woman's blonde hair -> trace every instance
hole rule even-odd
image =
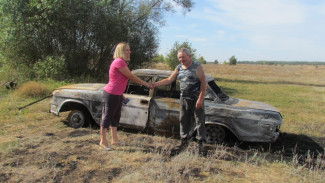
[[[127,44],[129,43],[123,42],[120,43],[116,46],[113,58],[115,59],[117,58],[121,58],[126,61],[129,61],[129,58],[126,58],[125,53],[125,47],[130,45]]]

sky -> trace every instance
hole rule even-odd
[[[165,16],[165,26],[161,27],[159,36],[160,38],[159,54],[166,56],[173,46],[176,41],[180,43],[188,41],[196,51],[196,56],[203,56],[206,61],[211,62],[217,59],[219,63],[225,61],[229,61],[230,56],[235,56],[238,61],[325,61],[325,0],[194,0],[194,6],[190,12],[184,15],[180,9],[174,13],[170,13]]]

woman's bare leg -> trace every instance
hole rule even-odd
[[[111,144],[114,144],[118,142],[117,131],[117,127],[110,127],[111,133]]]
[[[108,147],[108,143],[106,135],[107,133],[107,128],[103,128],[101,125],[100,130],[100,139],[101,137],[100,144],[98,144],[102,147]]]

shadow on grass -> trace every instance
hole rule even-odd
[[[283,133],[277,141],[273,143],[263,143],[243,142],[239,142],[233,139],[222,145],[218,145],[206,144],[201,155],[208,158],[214,158],[229,161],[240,161],[245,162],[247,161],[258,162],[264,159],[270,162],[276,162],[281,161],[293,163],[309,168],[314,168],[325,169],[325,157],[324,150],[325,138],[311,138],[305,135],[300,135],[289,133]],[[165,144],[169,148],[161,147],[156,147],[148,146],[143,152],[151,153],[156,152],[160,153],[164,156],[171,158],[179,154],[184,150],[177,150],[176,144]],[[183,149],[197,154],[197,145],[194,147]],[[175,139],[179,139],[179,137],[170,137]],[[318,143],[314,140],[315,139],[320,142]],[[197,144],[195,140],[193,144]]]
[[[302,134],[299,135],[290,133],[283,133],[277,141],[273,143],[260,143],[244,142],[238,145],[239,148],[246,151],[254,150],[263,153],[269,153],[273,160],[277,160],[292,161],[290,162],[296,161],[298,164],[306,166],[310,168],[319,165],[319,160],[322,161],[321,165],[321,169],[325,169],[324,158],[324,145],[325,139],[319,138],[312,138]],[[316,141],[312,139],[316,139],[320,143],[314,142]]]
[[[301,83],[297,82],[283,81],[272,81],[268,82],[264,81],[258,81],[242,80],[237,80],[221,78],[216,78],[214,79],[220,82],[233,82],[237,83],[252,84],[278,84],[289,85],[287,84],[294,85],[308,86],[321,87],[325,87],[325,85],[323,84],[315,84]]]
[[[303,156],[308,154],[311,155],[316,156],[319,154],[324,154],[324,145],[321,145],[316,142],[311,138],[305,135],[300,135],[289,133],[283,133],[277,141],[273,143],[242,143],[239,147],[243,149],[248,149],[252,148],[257,149],[264,152],[270,152],[274,154],[282,154],[282,155],[291,157],[295,155],[298,155]]]

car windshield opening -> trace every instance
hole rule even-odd
[[[221,101],[225,101],[229,99],[229,95],[228,97],[221,89],[214,81],[210,81],[209,83],[208,81],[208,84],[211,88],[216,94]]]

